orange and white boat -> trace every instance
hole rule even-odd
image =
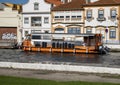
[[[104,47],[102,41],[102,35],[100,34],[76,34],[60,33],[33,33],[28,35],[27,35],[25,40],[23,42],[23,46],[22,44],[23,48],[22,46],[23,51],[32,51],[49,52],[54,52],[71,53],[106,53],[107,51]]]

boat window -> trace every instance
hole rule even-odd
[[[43,39],[50,40],[51,40],[51,36],[45,35],[44,34]]]
[[[39,35],[32,35],[32,39],[41,39],[41,36]]]

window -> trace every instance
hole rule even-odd
[[[98,10],[98,18],[101,18],[99,19],[104,18],[104,10]]]
[[[111,29],[110,32],[110,38],[116,38],[116,30],[115,29]]]
[[[92,10],[87,10],[87,19],[93,18],[92,17]]]
[[[64,28],[56,28],[55,31],[55,33],[64,33]]]
[[[59,16],[55,16],[55,18],[59,18]]]
[[[77,18],[81,18],[81,16],[77,16]]]
[[[69,19],[70,17],[71,16],[66,16],[66,19]]]
[[[111,10],[111,18],[116,18],[116,10]]]
[[[25,17],[24,20],[24,24],[28,24],[29,22],[29,18]]]
[[[86,33],[92,33],[92,29],[90,28],[86,28]]]
[[[44,23],[49,23],[49,18],[48,17],[44,17]]]
[[[65,20],[70,20],[70,16],[65,16]]]
[[[71,19],[76,20],[80,20],[81,18],[81,16],[80,15],[76,16],[78,15],[74,16],[71,16]]]
[[[55,18],[64,18],[64,16],[55,16]]]
[[[24,34],[25,36],[28,35],[28,31],[25,31]]]
[[[64,16],[60,16],[60,18],[64,18]]]
[[[72,16],[72,18],[76,18],[76,16]]]
[[[104,10],[98,10],[98,16],[97,20],[100,21],[105,21],[106,19],[104,16]]]
[[[32,39],[41,39],[41,36],[39,35],[32,35]]]
[[[41,17],[31,17],[31,26],[41,26]]]
[[[80,33],[80,28],[68,28],[68,33]]]
[[[39,3],[35,2],[37,3],[34,3],[34,10],[39,10]]]

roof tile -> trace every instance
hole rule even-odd
[[[57,11],[70,10],[74,10],[83,9],[82,5],[85,4],[85,0],[71,0],[73,1],[65,4],[63,4],[61,5],[53,8],[52,11]]]
[[[45,0],[46,2],[54,4],[57,6],[61,5],[62,4],[61,0]]]
[[[120,4],[120,0],[100,0],[92,3],[86,4],[83,5],[85,6],[105,6],[112,5],[116,5]]]

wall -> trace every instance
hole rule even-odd
[[[27,4],[23,5],[22,18],[23,19],[22,26],[23,27],[22,30],[23,34],[22,32],[22,37],[25,38],[25,31],[28,31],[29,34],[31,34],[31,30],[38,30],[42,32],[48,31],[51,32],[51,4],[48,3],[43,0],[29,0],[29,2]],[[31,26],[31,17],[41,17],[41,24],[43,25],[39,26]],[[39,3],[39,9],[38,10],[34,10],[34,4],[35,2]],[[49,23],[44,23],[44,17],[49,17]],[[27,24],[24,23],[24,18],[29,18],[29,23]]]
[[[15,33],[17,36],[17,42],[21,42],[21,32],[18,30],[20,30],[21,22],[21,17],[17,10],[12,10],[12,8],[10,7],[6,7],[6,6],[2,9],[4,10],[0,10],[0,26],[2,29],[6,28],[11,29],[9,28],[14,28],[16,29],[12,32]],[[11,30],[13,29],[9,30],[6,30],[9,32],[10,31],[12,34]],[[3,32],[2,30],[1,34]]]
[[[18,16],[18,11],[12,10],[12,8],[9,8],[7,7],[2,10],[0,10],[0,27],[17,27],[18,25],[18,19],[17,16],[18,18],[17,14]]]
[[[92,10],[92,15],[93,19],[89,20],[90,21],[85,20],[85,27],[91,27],[92,29],[92,33],[96,33],[96,29],[100,29],[98,28],[103,29],[104,29],[104,33],[102,31],[102,34],[104,34],[104,38],[105,39],[103,39],[106,44],[106,39],[108,42],[109,43],[113,43],[118,44],[119,42],[119,36],[118,38],[119,34],[119,28],[118,30],[119,26],[119,23],[117,18],[114,20],[113,20],[109,18],[110,16],[110,10],[114,8],[115,9],[116,9],[118,15],[119,13],[119,11],[118,6],[108,6],[104,7],[100,6],[102,7],[96,6],[98,7],[85,7],[85,18],[86,16],[86,10],[90,10],[88,9]],[[99,21],[97,20],[98,16],[98,9],[103,9],[104,10],[104,14],[105,20],[103,21]],[[111,29],[114,28],[116,31],[116,38],[112,38],[108,37],[111,35],[109,34],[110,32],[109,33],[110,29]],[[108,33],[106,35],[105,29],[108,29]],[[83,30],[86,31],[86,29]]]
[[[42,12],[48,12],[49,11],[50,12],[51,5],[48,3],[47,3],[43,0],[29,0],[29,2],[27,4],[23,5],[23,11],[21,12],[36,12],[36,10],[34,10],[34,3],[37,2],[39,3],[39,10],[37,11]]]
[[[8,62],[0,62],[0,67],[12,68],[21,69],[27,69],[42,70],[49,70],[60,71],[64,71],[77,72],[81,72],[96,73],[103,73],[116,74],[120,74],[120,68],[115,68],[105,67],[101,67],[87,66],[82,66],[68,65],[60,64],[62,65],[54,64],[49,64],[35,63],[22,63]]]

